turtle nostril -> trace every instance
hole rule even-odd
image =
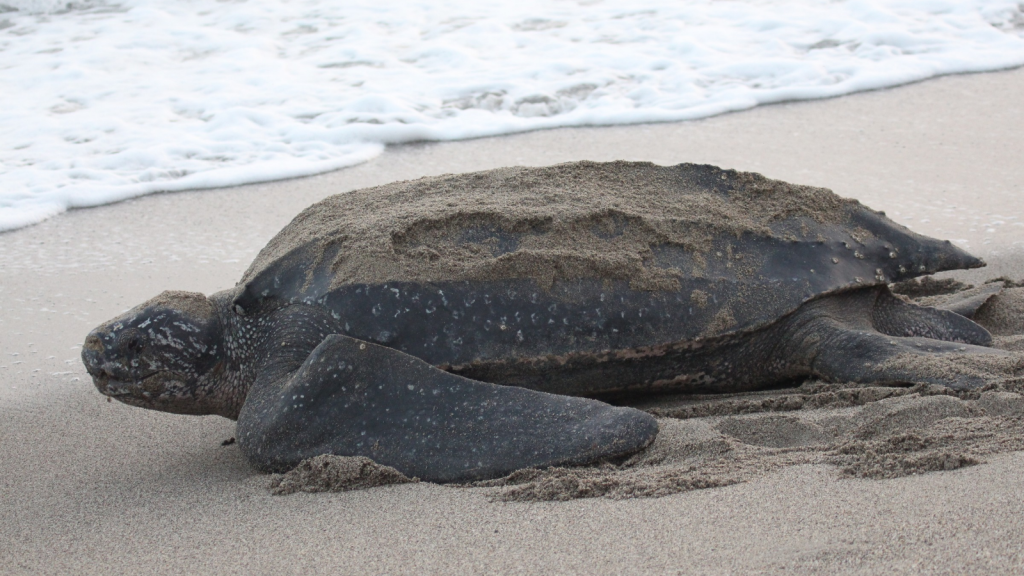
[[[99,353],[103,351],[103,347],[101,339],[95,334],[90,334],[86,339],[84,344],[84,348],[91,351]]]
[[[98,374],[101,369],[100,366],[102,361],[102,357],[100,353],[90,348],[88,344],[82,349],[81,358],[88,372],[93,375]]]

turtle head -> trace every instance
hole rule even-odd
[[[224,370],[221,322],[215,304],[203,294],[177,291],[167,291],[94,329],[86,338],[82,351],[82,359],[98,390],[105,395],[130,405],[183,414],[219,414],[232,417],[231,402],[225,396],[222,374]]]

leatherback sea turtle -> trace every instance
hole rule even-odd
[[[215,414],[238,420],[237,437],[244,456],[260,471],[282,471],[318,454],[362,455],[428,481],[457,481],[496,477],[522,467],[579,464],[638,451],[652,441],[659,427],[648,414],[592,399],[620,391],[742,391],[811,375],[835,381],[939,384],[958,389],[979,386],[980,380],[927,369],[930,357],[950,353],[991,353],[989,332],[958,313],[914,305],[892,294],[886,284],[938,271],[983,266],[983,262],[950,244],[915,234],[878,213],[829,191],[705,165],[577,162],[544,168],[508,168],[404,182],[332,196],[303,211],[266,246],[235,288],[211,295],[167,291],[92,331],[81,354],[99,392],[131,405],[184,414]]]

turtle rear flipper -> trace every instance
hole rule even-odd
[[[812,365],[814,374],[833,381],[879,384],[936,384],[955,390],[963,390],[979,388],[991,383],[997,374],[986,374],[984,368],[975,369],[972,362],[961,366],[962,357],[970,355],[986,356],[990,359],[1009,356],[1005,351],[971,345],[917,337],[894,337],[878,333],[850,331],[838,326],[834,330],[841,333],[843,337],[829,339],[829,345],[822,346]]]
[[[871,308],[871,323],[874,328],[886,335],[904,337],[918,337],[983,346],[991,345],[992,336],[987,330],[969,319],[973,312],[999,291],[989,291],[983,294],[983,299],[979,296],[970,299],[958,300],[952,308],[934,308],[908,303],[895,297],[888,289],[878,288],[876,292],[877,296]]]
[[[977,388],[988,384],[997,374],[988,372],[984,364],[993,360],[993,370],[998,370],[997,363],[1009,355],[1005,351],[983,346],[991,341],[991,336],[984,328],[953,312],[908,304],[895,298],[884,287],[829,296],[808,304],[794,315],[792,340],[804,347],[813,374],[834,381],[885,384],[935,384],[958,390]]]
[[[634,409],[614,407],[601,402],[479,382],[445,372],[402,352],[339,335],[328,336],[284,382],[258,382],[250,393],[239,419],[239,444],[251,464],[264,471],[288,470],[304,459],[326,453],[347,456],[365,456],[408,475],[435,482],[455,482],[499,477],[520,468],[586,464],[604,458],[630,454],[647,446],[657,434],[658,425],[652,416]]]

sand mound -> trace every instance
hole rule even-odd
[[[394,484],[417,482],[417,479],[411,479],[391,467],[381,465],[366,457],[346,457],[330,455],[321,455],[301,462],[297,467],[283,475],[278,475],[273,478],[270,486],[272,493],[280,495],[302,492],[338,492],[362,489]]]
[[[993,297],[977,311],[973,319],[985,327],[995,336],[1007,336],[1024,334],[1024,287],[1011,287],[1003,290],[1003,292]]]

